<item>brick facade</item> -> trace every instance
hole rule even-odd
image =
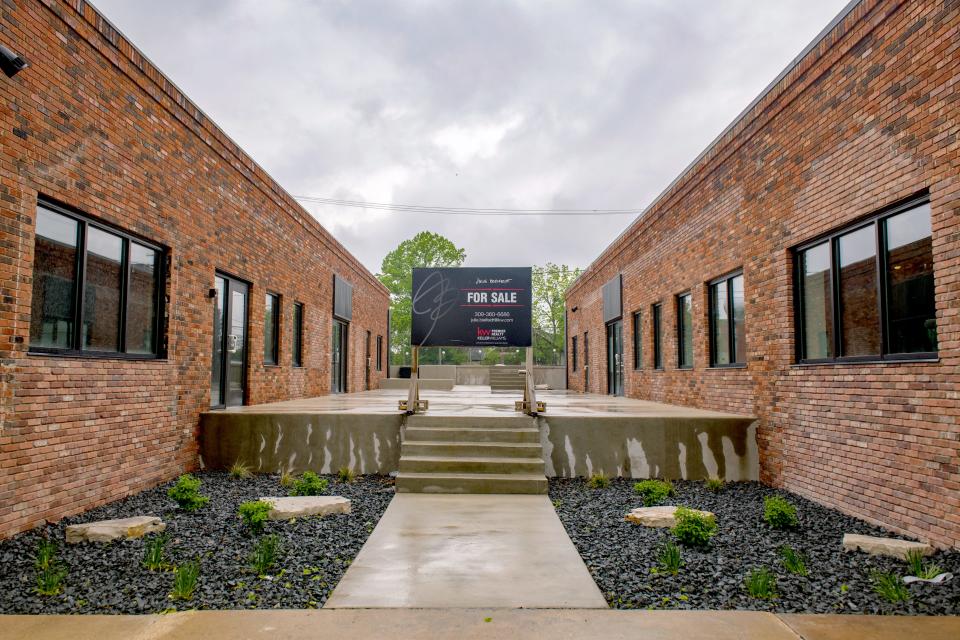
[[[365,388],[365,339],[369,330],[372,356],[376,354],[376,336],[387,336],[388,293],[373,276],[98,13],[82,0],[11,0],[0,5],[0,40],[32,64],[12,80],[0,75],[0,364],[3,373],[0,403],[0,536],[10,535],[157,484],[197,465],[196,424],[210,400],[214,273],[219,269],[250,283],[247,404],[329,393],[331,381],[331,344],[334,273],[354,285],[353,316],[349,332],[348,391]],[[35,216],[38,197],[47,198],[168,248],[166,358],[155,360],[93,359],[29,354]],[[282,295],[280,366],[263,366],[263,309],[267,290]],[[293,302],[305,304],[304,367],[291,367]],[[384,373],[371,366],[370,385],[375,388]]]
[[[590,334],[590,392],[606,392],[606,360],[600,286],[622,272],[626,390],[628,396],[755,415],[758,419],[762,479],[902,533],[916,535],[944,546],[960,546],[960,154],[960,4],[955,0],[925,1],[864,0],[851,10],[746,112],[607,249],[567,293],[568,336],[578,335],[580,368],[569,372],[571,389],[584,390],[583,333]],[[795,351],[793,248],[925,190],[930,193],[939,360],[930,362],[799,365]],[[745,283],[747,360],[745,368],[709,367],[708,281],[742,267]],[[692,291],[694,318],[694,368],[677,370],[675,295]],[[664,371],[652,370],[651,304],[662,301]],[[643,368],[633,370],[631,313],[642,311]]]

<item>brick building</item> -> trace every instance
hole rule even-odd
[[[214,407],[375,388],[385,372],[388,293],[374,277],[92,7],[81,0],[13,0],[0,6],[0,42],[31,64],[12,78],[0,75],[0,361],[0,536],[10,535],[157,484],[197,465],[198,414]]]
[[[757,416],[762,480],[890,528],[947,546],[960,546],[960,115],[960,4],[952,0],[863,0],[852,4],[589,267],[567,295],[568,371],[570,388],[743,413]]]

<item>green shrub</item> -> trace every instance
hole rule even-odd
[[[237,479],[243,479],[250,478],[252,474],[250,467],[240,460],[238,458],[231,466],[229,469],[230,476]]]
[[[871,573],[871,580],[873,583],[873,591],[891,603],[907,602],[910,598],[910,593],[907,587],[898,576],[892,573],[887,573],[875,571]]]
[[[634,484],[634,491],[642,497],[644,506],[652,506],[658,504],[668,497],[674,494],[674,488],[671,482],[653,479],[649,479],[638,482]]]
[[[250,557],[251,568],[258,575],[264,575],[273,567],[277,560],[282,549],[280,538],[276,535],[268,535],[259,539]]]
[[[676,575],[683,564],[681,550],[676,544],[668,540],[659,551],[658,558],[659,564],[662,569],[674,575]]]
[[[291,495],[296,496],[315,496],[323,494],[327,489],[329,484],[327,479],[320,478],[317,474],[311,471],[305,471],[299,479],[294,481],[291,491]]]
[[[265,523],[268,519],[268,515],[272,509],[272,505],[268,502],[260,500],[255,501],[248,501],[241,504],[238,509],[238,513],[245,525],[252,531],[256,533],[262,532]]]
[[[769,496],[764,499],[764,519],[767,524],[774,528],[787,528],[797,526],[798,522],[796,507],[780,496]]]
[[[163,569],[167,566],[165,554],[165,548],[170,536],[165,533],[160,535],[154,536],[147,541],[145,547],[145,554],[143,563],[146,568],[151,571],[157,571]]]
[[[603,472],[599,472],[590,476],[587,482],[587,487],[593,489],[601,489],[609,487],[610,483],[610,479]]]
[[[808,571],[805,564],[805,558],[798,552],[788,545],[784,545],[780,550],[781,560],[783,565],[788,572],[802,576],[808,576]]]
[[[343,483],[352,483],[356,478],[356,474],[347,466],[339,468],[337,474],[337,478],[338,482]]]
[[[717,528],[714,516],[706,516],[684,507],[678,507],[675,512],[676,525],[670,531],[683,545],[694,547],[704,547],[708,545],[711,537],[715,535]]]
[[[725,485],[725,481],[717,477],[710,477],[705,482],[707,489],[715,493],[722,491]]]
[[[760,599],[770,599],[776,597],[776,577],[765,567],[752,570],[745,579],[745,587],[750,596]]]
[[[192,599],[198,581],[200,570],[200,566],[199,561],[195,560],[183,564],[175,568],[174,573],[173,587],[171,592],[170,597],[176,600],[188,600]]]
[[[56,543],[48,539],[44,538],[38,542],[37,550],[34,559],[34,565],[39,570],[43,570],[48,568],[55,563],[58,547]]]
[[[208,497],[199,494],[199,489],[202,481],[190,474],[184,474],[179,477],[175,485],[168,490],[168,496],[176,502],[180,507],[186,511],[194,511],[202,507],[209,501]]]
[[[66,568],[59,564],[56,555],[59,547],[52,540],[43,539],[38,542],[37,550],[34,556],[34,564],[37,571],[35,592],[39,595],[50,596],[60,593],[62,589],[62,584],[68,572]]]
[[[907,552],[907,561],[911,569],[911,575],[923,579],[932,579],[943,572],[942,568],[935,564],[926,562],[923,552],[917,549],[913,549]]]

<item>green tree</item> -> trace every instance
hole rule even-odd
[[[403,241],[382,260],[381,273],[376,276],[390,290],[391,306],[391,364],[410,364],[410,342],[412,307],[412,270],[416,267],[460,267],[466,258],[466,250],[457,247],[448,239],[441,235],[423,230],[410,239]],[[421,350],[421,363],[431,363],[439,361],[439,348]],[[454,355],[454,350],[443,350],[444,363],[448,362],[448,351],[451,357],[450,364],[454,363],[457,358],[466,358],[461,354]]]
[[[581,274],[583,270],[566,265],[548,264],[533,268],[532,288],[533,308],[534,357],[537,364],[550,365],[560,364],[560,360],[564,350],[564,328],[565,292]]]

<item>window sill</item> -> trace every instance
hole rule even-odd
[[[790,364],[791,368],[832,367],[842,366],[887,365],[920,364],[940,363],[940,357],[919,357],[917,358],[866,359],[846,360],[832,360],[801,362]]]
[[[709,370],[714,370],[737,369],[746,369],[747,365],[744,363],[734,363],[732,364],[716,364],[710,365]]]
[[[81,360],[102,360],[135,361],[139,362],[148,361],[167,362],[168,358],[164,356],[136,354],[97,352],[57,351],[46,351],[28,350],[26,354],[28,357],[49,358],[63,358]]]
[[[265,363],[261,366],[266,369],[277,369],[281,368],[281,365],[277,364],[267,363]]]

